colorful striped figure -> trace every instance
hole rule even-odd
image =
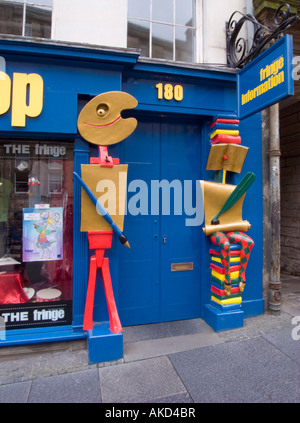
[[[208,234],[216,248],[211,248],[210,252],[212,261],[210,265],[212,278],[211,283],[211,300],[220,305],[223,312],[227,308],[237,304],[240,304],[242,300],[241,295],[245,288],[246,278],[245,274],[251,251],[254,246],[254,242],[249,236],[244,233],[245,227],[239,224],[239,221],[233,212],[232,222],[224,224],[220,224],[218,229],[219,222],[218,217],[226,212],[230,211],[234,205],[246,191],[255,179],[255,175],[248,173],[242,180],[235,190],[239,190],[235,195],[233,191],[223,205],[216,217],[212,216],[211,224],[216,225],[215,232],[210,231]],[[207,163],[206,170],[216,170],[215,183],[225,186],[227,172],[241,173],[247,153],[248,148],[241,146],[241,138],[239,132],[239,119],[219,117],[212,122],[210,139],[211,143],[211,148]],[[213,196],[208,194],[206,201],[213,203]],[[218,188],[219,195],[223,191]],[[207,207],[208,213],[213,207],[211,209]],[[230,204],[227,203],[230,198]]]
[[[240,245],[241,249],[240,254],[240,261],[241,263],[239,273],[239,286],[240,292],[244,291],[246,280],[245,274],[251,251],[254,246],[254,242],[249,236],[242,232],[237,231],[233,232],[220,232],[216,231],[218,232],[213,233],[210,237],[214,245],[219,246],[221,249],[220,254],[221,262],[225,270],[225,283],[224,288],[227,295],[230,295],[231,291],[230,264],[230,244],[236,244]]]

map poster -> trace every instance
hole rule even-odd
[[[63,208],[57,207],[56,208],[40,209],[23,209],[23,262],[47,261],[62,260],[63,258]]]

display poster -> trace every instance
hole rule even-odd
[[[50,261],[59,260],[63,259],[63,207],[57,207],[55,208],[43,209],[29,208],[23,209],[23,246],[22,250],[23,254],[23,262]]]

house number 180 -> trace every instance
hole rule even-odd
[[[174,88],[172,84],[168,84],[158,83],[156,86],[157,89],[158,99],[172,100],[173,98],[177,101],[181,101],[183,98],[183,87],[180,85],[175,85]]]

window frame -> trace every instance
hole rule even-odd
[[[52,0],[52,5],[48,5],[43,2],[43,0],[40,0],[36,3],[31,2],[33,1],[27,0],[19,0],[14,3],[17,3],[21,5],[19,6],[23,6],[22,9],[23,16],[22,17],[22,22],[21,35],[19,35],[23,37],[36,38],[35,36],[25,34],[27,33],[26,29],[29,28],[30,22],[29,23],[26,21],[27,15],[27,6],[29,6],[33,8],[38,8],[42,9],[47,10],[52,13],[51,14],[50,33],[50,38],[51,38],[52,16],[53,6],[53,2]],[[10,5],[9,4],[13,2],[11,2],[7,0],[6,1],[0,2],[1,3]],[[39,38],[43,38],[41,37],[36,37]],[[11,34],[9,35],[13,35],[15,34]]]
[[[153,56],[153,24],[157,24],[164,25],[172,27],[172,57],[171,61],[176,62],[181,62],[178,60],[176,60],[176,28],[181,28],[190,29],[194,31],[193,44],[193,55],[192,60],[188,63],[197,63],[199,55],[197,53],[199,41],[199,38],[197,34],[198,30],[198,16],[199,0],[193,0],[193,26],[178,24],[176,24],[176,0],[173,0],[173,23],[157,20],[152,20],[153,12],[153,0],[149,0],[150,14],[149,19],[143,18],[131,17],[128,10],[127,17],[127,26],[129,21],[140,22],[144,22],[149,24],[149,56],[142,56],[150,59],[157,60],[169,60],[167,59],[160,59]],[[128,40],[128,34],[127,37]]]

